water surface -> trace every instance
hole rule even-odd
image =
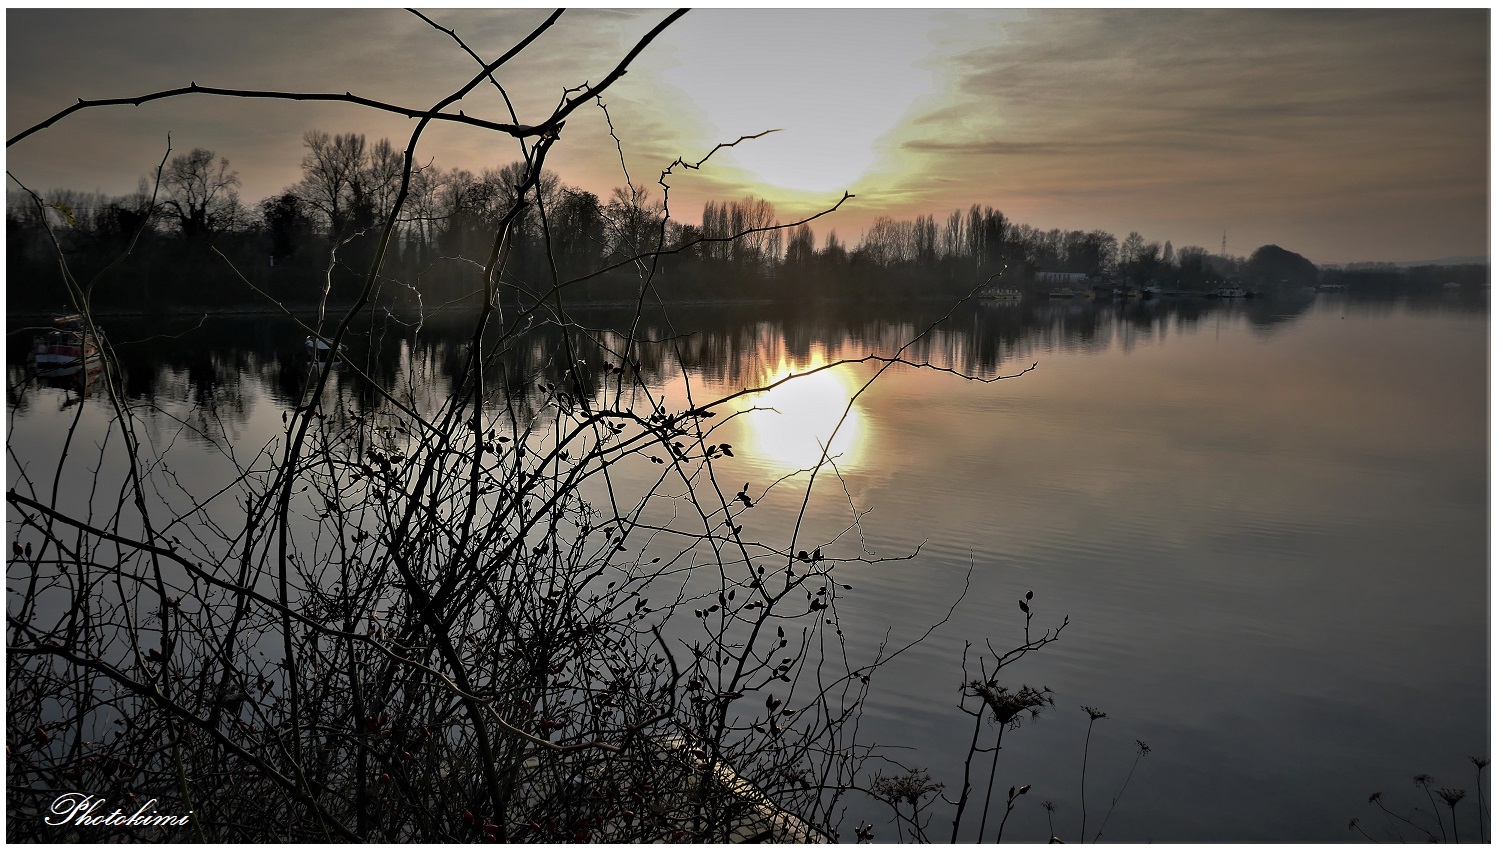
[[[852,647],[917,637],[960,599],[951,620],[875,678],[862,735],[955,788],[969,732],[956,706],[964,644],[1021,642],[1020,596],[1034,591],[1035,628],[1070,618],[1061,640],[1004,673],[1004,683],[1050,686],[1058,706],[1005,738],[999,783],[1034,786],[1006,828],[1008,840],[1045,841],[1049,826],[1039,800],[1056,803],[1055,830],[1079,836],[1081,752],[1089,704],[1109,714],[1094,727],[1086,787],[1091,838],[1143,740],[1151,747],[1110,819],[1103,841],[1354,841],[1346,819],[1368,814],[1367,794],[1381,789],[1401,811],[1422,799],[1409,780],[1418,772],[1472,790],[1470,755],[1488,755],[1488,311],[1485,299],[1372,301],[1328,295],[1278,302],[982,306],[964,308],[904,352],[906,358],[981,378],[1025,374],[985,384],[933,369],[891,365],[872,383],[874,364],[849,365],[780,387],[722,429],[737,452],[726,479],[763,489],[784,473],[819,461],[821,441],[835,458],[815,480],[797,541],[842,557],[918,555],[908,562],[848,565],[841,615]],[[160,448],[170,447],[186,490],[204,489],[223,476],[200,433],[226,442],[248,459],[275,437],[304,377],[299,332],[282,320],[117,320],[108,326],[120,353],[126,389]],[[916,338],[942,310],[931,306],[880,307],[678,309],[644,329],[662,342],[643,367],[671,399],[704,401],[828,361],[891,352]],[[437,317],[418,330],[376,321],[381,343],[353,356],[381,386],[421,407],[452,386],[463,360],[464,324]],[[25,383],[23,336],[9,338],[10,449],[21,462],[46,460],[69,422],[103,433],[105,408],[98,395]],[[559,333],[537,329],[492,383],[518,395],[558,368]],[[797,520],[808,479],[792,479],[770,491],[754,524],[771,537]],[[330,402],[356,410],[376,402],[367,383],[349,374],[336,378]],[[580,312],[583,326],[604,329],[629,323],[619,312]]]

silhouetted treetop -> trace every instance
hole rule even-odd
[[[1320,277],[1316,266],[1303,256],[1274,245],[1266,245],[1257,249],[1248,260],[1248,275],[1255,285],[1266,288],[1279,286],[1306,287],[1315,285]]]

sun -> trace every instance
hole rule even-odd
[[[715,10],[686,18],[666,34],[678,64],[662,71],[662,79],[691,102],[708,140],[725,141],[771,129],[780,130],[717,156],[740,167],[768,189],[824,193],[851,189],[879,163],[881,143],[922,100],[933,95],[939,79],[927,63],[931,49],[926,34],[935,26],[924,10],[787,10],[775,16],[760,10]]]

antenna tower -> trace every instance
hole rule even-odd
[[[1224,229],[1221,244],[1221,249],[1220,254],[1224,259],[1227,255],[1226,232]]]

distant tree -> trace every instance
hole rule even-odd
[[[482,230],[485,191],[479,179],[468,170],[450,169],[443,177],[436,190],[437,201],[436,210],[441,224],[436,231],[435,240],[439,252],[447,257],[472,258],[478,255],[485,236]]]
[[[715,241],[704,248],[703,257],[732,263],[738,273],[761,277],[783,254],[782,235],[778,232],[768,231],[777,224],[776,209],[769,201],[749,196],[734,202],[706,202],[701,219],[700,230],[704,237],[711,239],[722,239],[740,236],[731,241]]]
[[[1181,284],[1192,287],[1209,285],[1217,278],[1209,263],[1210,253],[1203,247],[1192,245],[1180,248],[1177,253],[1177,262]]]
[[[1141,268],[1140,259],[1144,251],[1145,241],[1142,235],[1133,230],[1121,243],[1119,247],[1119,269],[1124,276],[1141,279]]]
[[[575,188],[561,187],[550,215],[549,226],[554,254],[563,275],[569,277],[581,275],[595,267],[602,256],[605,245],[605,221],[599,198],[595,194]]]
[[[1176,261],[1179,266],[1183,268],[1193,264],[1203,264],[1204,258],[1208,256],[1209,252],[1206,248],[1196,245],[1189,245],[1180,248],[1177,252]]]
[[[1037,271],[1054,271],[1062,268],[1057,247],[1057,234],[1046,232],[1035,227],[1024,224],[1014,224],[1011,229],[1014,243],[1020,248],[1022,259],[1030,269]]]
[[[857,252],[863,254],[864,259],[878,267],[888,267],[903,259],[903,241],[899,225],[891,216],[881,215],[876,218],[858,241]]]
[[[821,261],[832,267],[843,267],[849,259],[845,246],[839,239],[836,232],[832,229],[828,234],[824,247],[820,254]]]
[[[918,217],[913,224],[913,246],[911,256],[922,266],[929,266],[934,264],[939,254],[939,245],[938,228],[932,215]]]
[[[765,270],[772,268],[783,255],[784,251],[785,232],[779,228],[759,235],[761,245],[762,257],[760,264]],[[768,225],[777,226],[778,222],[774,217]],[[772,209],[770,202],[768,204],[770,213]]]
[[[1248,260],[1246,267],[1248,277],[1255,286],[1262,288],[1301,288],[1315,285],[1319,279],[1319,269],[1303,256],[1274,245],[1266,245],[1257,249]]]
[[[310,207],[321,214],[331,239],[338,240],[347,236],[351,209],[356,204],[357,188],[361,182],[361,173],[365,163],[365,138],[363,134],[334,135],[318,130],[311,130],[304,133],[304,145],[307,150],[302,161],[303,178],[292,190]]]
[[[369,147],[368,153],[361,163],[351,190],[362,207],[369,207],[371,213],[370,222],[374,222],[376,213],[388,211],[392,207],[401,184],[403,168],[403,154],[393,146],[389,139],[383,138]]]
[[[1109,233],[1099,230],[1087,232],[1077,230],[1069,232],[1062,237],[1062,265],[1064,270],[1092,275],[1099,275],[1114,267],[1117,248],[1116,239]]]
[[[442,219],[440,214],[442,173],[430,163],[429,165],[413,169],[408,197],[404,206],[407,212],[403,233],[405,253],[410,260],[420,265],[426,263],[436,244],[436,235]]]
[[[796,228],[788,241],[784,262],[786,268],[796,271],[803,271],[808,269],[812,264],[815,258],[814,233],[812,229],[807,223]]]
[[[764,264],[780,253],[775,253],[771,233],[755,231],[768,229],[776,224],[776,214],[774,206],[766,200],[748,196],[737,202],[731,203],[729,214],[731,234],[744,235],[732,243],[732,259],[740,270],[747,273],[761,274]]]
[[[724,204],[708,200],[703,208],[700,227],[701,234],[707,238],[727,237],[730,233],[728,213]],[[704,247],[701,254],[703,258],[720,260],[729,258],[729,245],[713,242]]]
[[[673,248],[683,248],[676,256],[688,259],[697,259],[703,246],[700,242],[703,236],[700,228],[691,224],[685,224],[670,220],[668,224],[666,246]]]
[[[989,206],[972,205],[967,216],[965,240],[967,255],[973,263],[976,272],[994,273],[1000,270],[1005,262],[1006,251],[1005,246],[1009,225],[1005,215]]]
[[[1041,234],[1040,251],[1049,258],[1052,267],[1057,269],[1066,267],[1065,236],[1061,229],[1053,229]]]
[[[941,240],[941,252],[948,259],[959,259],[964,255],[965,241],[965,222],[963,212],[959,209],[954,209],[947,219]]]
[[[273,258],[283,259],[295,256],[313,234],[314,222],[301,198],[289,191],[263,200],[258,207],[270,244],[269,253]]]
[[[649,194],[644,186],[614,187],[611,199],[604,209],[607,236],[610,256],[618,260],[630,258],[643,254],[653,248],[658,229],[658,221],[649,207]]]
[[[1157,242],[1149,241],[1144,243],[1137,253],[1133,262],[1137,278],[1143,282],[1157,279],[1162,271],[1161,247]]]
[[[207,149],[195,148],[190,153],[172,158],[162,175],[162,209],[179,228],[185,239],[194,242],[210,240],[217,234],[241,224],[244,218],[235,189],[241,184],[238,173],[230,169],[228,160]]]

